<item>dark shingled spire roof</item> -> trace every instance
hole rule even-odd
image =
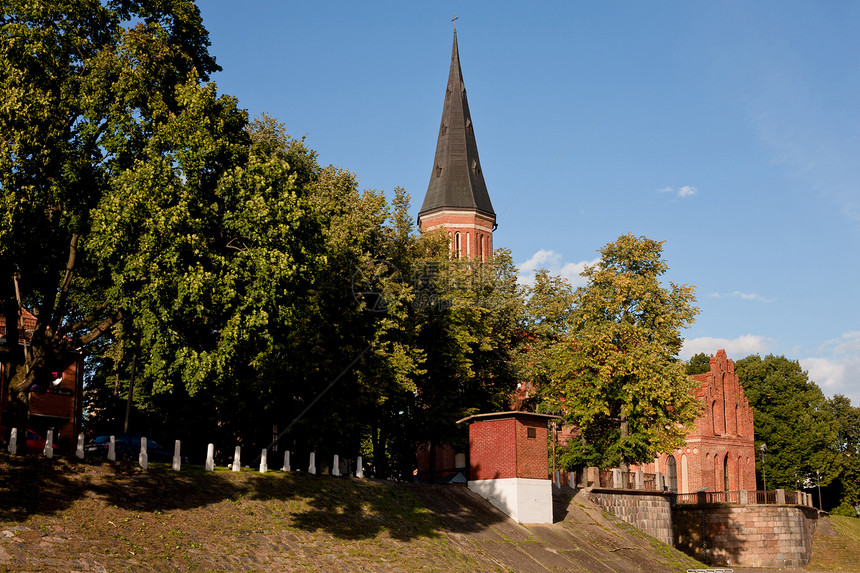
[[[450,70],[433,168],[427,192],[419,214],[419,218],[435,211],[447,208],[476,210],[485,214],[496,217],[493,209],[482,173],[460,65],[456,29],[454,35]]]

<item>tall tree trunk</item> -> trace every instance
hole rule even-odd
[[[0,351],[4,364],[3,370],[4,380],[7,390],[7,404],[0,404],[0,408],[4,409],[8,406],[8,419],[4,420],[4,424],[10,429],[17,428],[17,447],[15,453],[21,455],[26,452],[26,434],[28,423],[29,401],[29,387],[23,384],[28,373],[27,365],[22,363],[23,356],[19,352],[19,307],[17,299],[17,280],[8,285],[9,291],[4,292],[2,311],[5,322],[5,343]]]
[[[132,358],[130,373],[130,380],[128,392],[124,425],[123,433],[127,433],[129,428],[131,409],[135,379],[136,363],[136,353]]]

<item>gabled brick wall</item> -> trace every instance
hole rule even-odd
[[[701,383],[695,394],[703,405],[703,413],[688,433],[686,446],[672,452],[659,455],[653,463],[638,466],[646,472],[660,471],[668,476],[676,475],[676,491],[680,493],[691,493],[707,487],[709,491],[732,491],[756,489],[753,413],[734,368],[734,362],[728,358],[722,349],[710,360],[710,372],[692,376]],[[674,459],[674,473],[671,466]]]

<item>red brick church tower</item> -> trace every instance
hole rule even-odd
[[[488,262],[492,256],[492,235],[496,225],[496,216],[492,206],[482,172],[459,59],[457,38],[455,29],[450,69],[440,128],[438,136],[434,163],[427,192],[418,215],[418,226],[423,231],[431,231],[442,228],[447,232],[454,257]]]

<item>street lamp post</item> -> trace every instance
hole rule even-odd
[[[765,460],[767,448],[766,443],[762,443],[759,448],[761,453],[762,469],[762,473],[763,483],[765,494],[765,503],[767,503],[767,493],[765,465]]]
[[[817,484],[819,496],[819,510],[823,510],[822,502],[821,498],[820,479],[820,474],[819,470],[816,470],[817,478]]]

